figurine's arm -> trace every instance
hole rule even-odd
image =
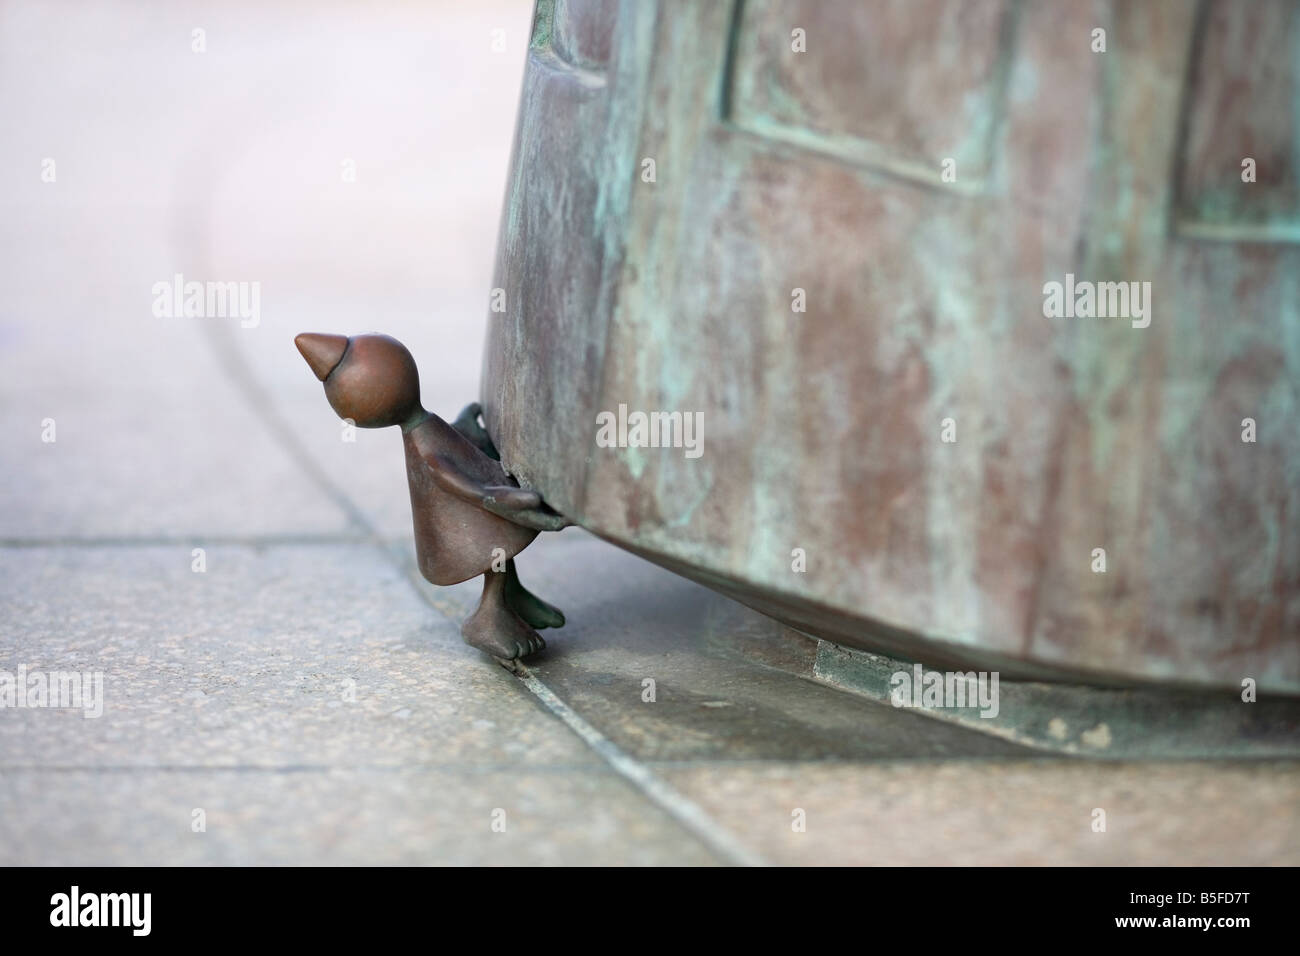
[[[536,492],[509,485],[484,485],[468,477],[451,461],[440,455],[427,455],[422,458],[429,465],[434,481],[446,491],[516,524],[539,531],[557,531],[569,526],[573,522],[542,504],[540,495]]]
[[[434,481],[446,491],[465,500],[494,511],[499,509],[510,512],[534,509],[540,505],[541,499],[538,493],[513,486],[503,485],[484,485],[470,478],[445,457],[438,455],[430,455],[423,458],[430,467]]]
[[[492,442],[490,437],[479,420],[482,413],[481,405],[477,402],[466,406],[451,424],[453,428],[492,459],[500,461],[500,455]]]

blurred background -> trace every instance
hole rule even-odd
[[[230,373],[240,367],[273,394],[307,445],[336,452],[328,463],[343,484],[373,474],[383,487],[358,490],[390,531],[410,530],[402,468],[348,470],[378,447],[391,456],[396,434],[359,432],[355,447],[340,443],[338,422],[291,342],[296,332],[383,330],[406,342],[421,364],[426,407],[448,416],[476,397],[493,256],[531,15],[529,2],[263,3],[20,3],[0,4],[1,205],[0,410],[6,434],[0,536],[78,538],[142,534],[324,531],[315,496],[275,447]],[[260,324],[244,329],[237,318],[157,318],[151,286],[178,273],[188,280],[260,282]],[[56,421],[57,445],[39,448],[41,421]],[[55,181],[42,181],[51,159]]]

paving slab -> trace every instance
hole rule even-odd
[[[946,760],[853,765],[798,763],[660,768],[659,772],[679,791],[694,800],[735,837],[772,862],[793,865],[951,865],[1154,866],[1295,865],[1300,862],[1300,763],[1105,763],[1090,761],[1023,762]],[[794,829],[802,810],[803,832]],[[1093,830],[1104,819],[1105,831]]]
[[[1024,747],[825,686],[778,666],[781,655],[793,653],[788,632],[771,619],[575,529],[543,538],[517,559],[521,581],[568,613],[564,629],[546,633],[548,649],[527,667],[619,747],[639,760],[872,759],[1034,755]],[[468,607],[473,592],[448,589],[452,597]]]
[[[722,862],[625,782],[609,771],[461,770],[198,771],[113,773],[82,771],[59,773],[26,771],[0,773],[0,865],[708,865]]]
[[[0,512],[0,540],[51,541],[158,538],[176,539],[199,534],[224,537],[345,534],[351,527],[347,514],[303,472],[302,466],[257,423],[232,385],[213,377],[200,388],[164,393],[152,390],[120,389],[93,392],[71,388],[33,389],[20,394],[0,389],[0,427],[9,438],[0,459],[0,494],[7,504]],[[52,420],[54,442],[43,441],[46,419]]]
[[[420,599],[402,573],[373,548],[360,545],[255,547],[225,544],[206,548],[206,572],[194,573],[190,546],[0,549],[0,670],[102,672],[103,716],[86,718],[80,710],[30,707],[0,710],[0,769],[20,769],[287,767],[359,768],[593,766],[599,762],[589,749],[543,711],[512,677],[463,643],[454,624]]]

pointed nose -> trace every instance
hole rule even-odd
[[[301,333],[295,339],[295,344],[320,381],[324,381],[339,363],[348,345],[348,337],[341,335],[333,334]]]

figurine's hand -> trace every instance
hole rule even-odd
[[[513,512],[535,509],[540,505],[541,499],[539,493],[512,486],[501,486],[485,486],[482,501],[483,506],[489,510]]]
[[[488,507],[488,509],[515,524],[538,531],[558,531],[573,524],[568,518],[544,506],[514,511]]]

